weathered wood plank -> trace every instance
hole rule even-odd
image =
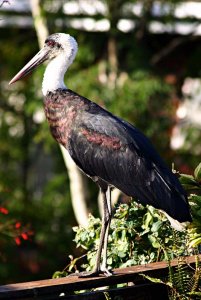
[[[152,263],[142,266],[142,265],[119,269],[114,269],[114,275],[107,277],[102,276],[98,277],[88,278],[79,278],[76,276],[63,278],[42,280],[38,281],[27,282],[0,286],[0,299],[26,299],[39,298],[43,299],[52,295],[59,296],[59,294],[64,293],[68,295],[72,295],[75,291],[84,290],[102,287],[115,285],[120,283],[135,282],[137,285],[139,281],[143,282],[142,277],[138,274],[143,273],[148,274],[152,276],[162,275],[163,277],[168,271],[168,267],[166,262],[158,262],[156,263]],[[185,262],[191,264],[195,262],[195,256],[185,257]],[[172,267],[177,265],[177,258],[171,262]]]

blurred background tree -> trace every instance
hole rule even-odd
[[[69,33],[77,39],[79,47],[78,54],[66,77],[67,87],[105,107],[109,110],[133,123],[147,135],[170,166],[173,161],[176,169],[190,174],[200,160],[201,95],[200,68],[201,64],[200,1],[164,1],[82,0],[44,0],[39,2],[42,19],[46,22],[49,33],[62,32]],[[0,51],[1,55],[0,74],[0,140],[0,205],[9,209],[9,217],[28,225],[35,234],[17,246],[13,238],[4,243],[0,233],[0,279],[1,283],[50,277],[56,269],[61,269],[69,254],[75,252],[73,240],[72,226],[77,224],[71,202],[69,179],[60,149],[51,136],[43,112],[41,85],[44,67],[39,68],[29,77],[12,86],[7,85],[13,76],[38,50],[38,39],[32,16],[31,1],[25,0],[0,1],[0,30],[1,36]],[[86,179],[86,202],[88,211],[98,216],[97,201],[97,189]],[[3,220],[0,214],[0,225]]]

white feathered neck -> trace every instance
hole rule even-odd
[[[53,92],[60,88],[67,88],[65,84],[64,83],[64,76],[69,66],[66,61],[64,53],[63,53],[51,60],[49,63],[46,68],[43,79],[42,86],[42,91],[44,96],[46,96],[49,91]]]
[[[68,68],[72,63],[76,55],[77,51],[77,43],[74,38],[69,35],[65,34],[59,34],[58,42],[59,42],[61,46],[62,46],[60,50],[55,50],[53,49],[51,54],[53,57],[48,64],[45,71],[42,84],[42,91],[44,96],[46,96],[49,91],[53,92],[60,88],[64,89],[68,87],[64,84],[64,76]]]

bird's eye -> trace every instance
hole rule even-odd
[[[55,42],[52,40],[48,40],[46,43],[48,46],[53,47],[55,46]]]

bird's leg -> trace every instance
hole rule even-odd
[[[109,218],[106,230],[104,239],[103,254],[103,259],[101,267],[101,271],[108,275],[109,276],[113,274],[107,269],[107,251],[108,239],[109,231],[112,215],[111,198],[111,189],[109,186],[106,193],[107,206]]]
[[[106,196],[107,189],[100,186],[100,190],[102,195],[103,203],[103,214],[101,231],[100,236],[100,240],[98,250],[97,252],[95,265],[92,271],[88,272],[83,272],[78,275],[80,277],[90,277],[100,275],[98,274],[103,273],[108,276],[109,275],[111,275],[107,269],[106,266],[106,258],[104,258],[104,264],[105,269],[102,271],[100,266],[101,264],[101,256],[103,249],[103,245],[104,247],[104,256],[108,255],[107,254],[107,251],[108,229],[110,222],[111,217],[108,206],[107,199],[107,194]]]

